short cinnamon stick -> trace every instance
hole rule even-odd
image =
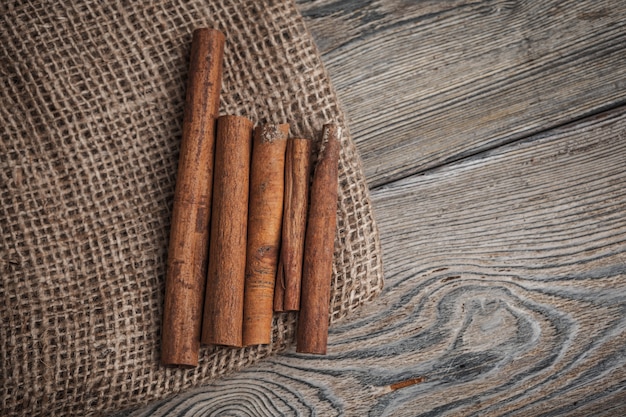
[[[311,187],[310,204],[306,236],[303,268],[301,304],[298,322],[296,351],[302,353],[325,354],[327,346],[329,314],[330,289],[331,285],[334,244],[336,229],[337,196],[338,190],[338,163],[341,129],[335,125],[325,125],[323,129],[323,137],[322,141],[325,145],[316,167]]]
[[[299,310],[300,304],[300,292],[308,203],[309,181],[311,162],[311,140],[294,138],[288,140],[287,145],[285,164],[285,186],[282,234],[280,256],[274,293],[274,310],[278,312]]]
[[[289,124],[268,124],[256,128],[254,133],[250,179],[250,190],[248,220],[248,234],[244,306],[243,345],[269,344],[271,340],[271,327],[273,311],[273,296],[280,243],[284,190],[284,170],[285,154]]]
[[[206,276],[213,167],[215,122],[218,110],[221,85],[224,44],[224,35],[216,30],[203,28],[193,32],[181,146],[174,200],[168,257],[162,337],[161,363],[165,365],[197,366],[202,313]]]
[[[216,141],[210,248],[201,343],[242,347],[242,333],[248,211],[250,158],[252,143],[252,122],[245,117],[233,116],[223,116],[218,119]]]

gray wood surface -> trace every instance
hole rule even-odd
[[[384,250],[386,288],[376,300],[331,329],[328,356],[319,357],[295,354],[293,350],[201,389],[136,412],[133,416],[184,415],[513,416],[626,416],[626,102],[626,2],[622,1],[349,1],[301,1],[300,8],[320,48],[350,122],[370,183]]]
[[[623,0],[587,1],[574,0],[490,1],[447,0],[441,1],[347,1],[323,0],[300,2],[300,8],[323,54],[324,61],[351,122],[351,130],[363,158],[366,176],[371,185],[378,185],[518,139],[599,111],[626,101],[626,4]]]

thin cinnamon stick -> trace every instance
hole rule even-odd
[[[223,116],[218,119],[216,141],[210,248],[201,343],[233,346],[242,347],[242,333],[248,211],[250,158],[252,143],[252,122],[245,117],[233,116]]]
[[[285,311],[298,311],[300,306],[300,292],[308,203],[309,181],[311,162],[311,140],[294,138],[288,140],[287,145],[285,164],[285,186],[281,250],[274,293],[274,311],[280,312]]]
[[[244,304],[243,345],[267,344],[271,343],[271,327],[273,311],[273,296],[280,243],[284,190],[284,168],[285,154],[289,124],[268,124],[256,128],[254,133],[250,179],[246,273]]]
[[[341,129],[335,125],[325,125],[323,129],[323,137],[322,141],[325,145],[316,167],[311,187],[310,204],[306,236],[303,268],[301,304],[298,322],[296,351],[302,353],[325,354],[327,346],[329,315],[329,307],[336,222],[338,183],[338,163]]]
[[[202,312],[206,275],[213,165],[215,120],[217,116],[221,85],[224,42],[224,35],[216,30],[204,28],[193,32],[182,137],[174,200],[168,258],[162,336],[161,362],[165,365],[197,366]]]

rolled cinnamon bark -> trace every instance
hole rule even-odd
[[[244,300],[249,185],[250,158],[252,143],[252,122],[245,117],[233,116],[223,116],[218,119],[217,125],[210,248],[201,343],[233,346],[242,347],[242,331]]]
[[[338,184],[338,164],[341,129],[335,125],[325,125],[323,129],[323,137],[322,141],[325,145],[316,167],[311,188],[309,213],[305,244],[302,281],[301,302],[297,330],[297,342],[296,351],[302,353],[325,354],[327,346],[329,315],[330,289],[331,285],[334,245],[336,230],[336,223]]]
[[[268,124],[256,128],[254,133],[250,179],[250,190],[248,220],[248,236],[244,304],[243,345],[269,344],[271,340],[271,327],[273,312],[273,296],[280,244],[284,190],[284,168],[285,154],[289,124]]]
[[[294,138],[288,140],[287,145],[285,165],[285,191],[280,256],[274,293],[274,310],[278,312],[299,310],[303,255],[306,227],[308,203],[309,181],[311,162],[311,140]]]
[[[224,43],[224,35],[216,30],[204,28],[193,32],[181,145],[171,225],[162,334],[161,363],[167,365],[197,366],[203,302],[206,279],[207,251],[211,202],[215,121],[218,113],[221,84]]]

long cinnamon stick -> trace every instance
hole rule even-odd
[[[242,347],[242,333],[248,211],[250,158],[252,143],[252,122],[245,117],[233,116],[223,116],[218,119],[216,141],[210,248],[201,343]]]
[[[306,234],[302,281],[302,296],[298,322],[296,351],[302,353],[325,354],[327,346],[329,315],[330,290],[332,275],[333,254],[336,226],[337,199],[338,185],[338,163],[341,129],[335,125],[325,125],[323,129],[323,141],[325,145],[316,167],[311,188],[309,216]]]
[[[294,138],[288,140],[287,145],[285,165],[285,189],[281,249],[274,294],[274,310],[278,312],[299,310],[300,304],[300,292],[308,203],[309,179],[311,164],[311,140]]]
[[[206,276],[213,165],[215,120],[217,116],[221,85],[224,42],[224,35],[216,30],[204,28],[193,32],[181,146],[173,209],[168,258],[162,336],[161,362],[165,365],[176,365],[197,366],[198,360],[203,300]]]
[[[254,133],[250,179],[246,273],[244,304],[243,345],[267,344],[271,342],[271,327],[273,311],[273,293],[279,252],[282,220],[284,189],[284,162],[289,124],[267,124],[256,128]]]

